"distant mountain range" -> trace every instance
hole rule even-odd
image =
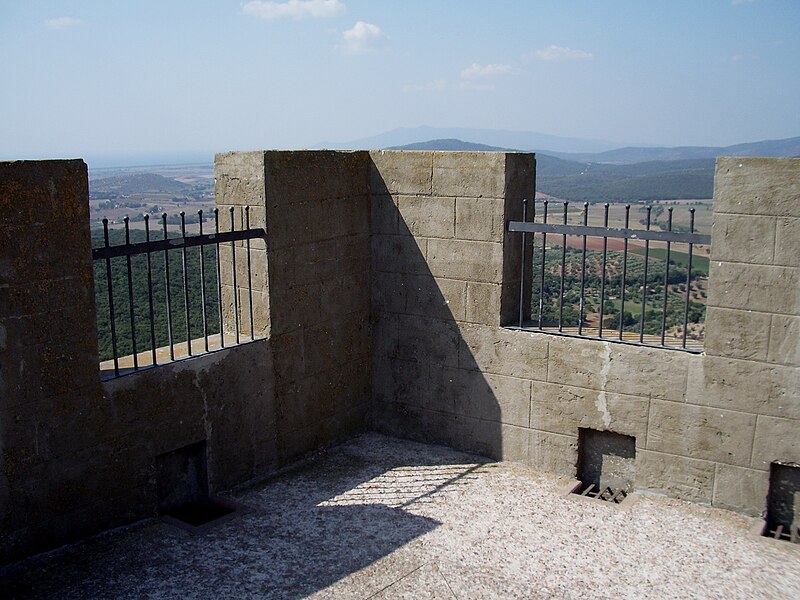
[[[746,143],[723,147],[662,147],[575,138],[568,138],[532,132],[461,128],[437,128],[424,126],[415,128],[399,128],[374,136],[348,142],[323,144],[319,146],[334,149],[360,149],[419,148],[418,144],[446,143],[455,139],[463,144],[477,144],[485,150],[493,149],[531,151],[579,162],[608,163],[622,164],[650,161],[666,161],[692,159],[712,159],[721,155],[744,156],[791,157],[800,156],[800,137]],[[447,146],[436,149],[455,149]]]

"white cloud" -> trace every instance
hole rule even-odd
[[[461,71],[461,78],[468,79],[478,77],[486,77],[506,74],[512,71],[512,67],[504,64],[488,64],[484,66],[477,63],[475,63]]]
[[[334,16],[341,13],[345,10],[344,4],[339,0],[290,0],[283,2],[253,0],[243,5],[242,10],[244,14],[267,20],[291,19],[298,20],[306,18],[325,18]]]
[[[437,93],[446,91],[448,85],[446,80],[437,80],[422,84],[407,84],[403,86],[402,91],[406,93],[425,92],[433,92]]]
[[[582,50],[556,46],[557,45],[551,45],[535,51],[533,57],[539,60],[548,61],[583,60],[589,60],[593,58],[593,54]]]
[[[47,20],[43,23],[46,28],[55,30],[77,25],[81,23],[81,20],[76,18],[70,17],[59,17]]]
[[[343,47],[345,51],[355,54],[368,52],[377,48],[388,39],[379,26],[361,21],[358,21],[352,28],[343,32]]]

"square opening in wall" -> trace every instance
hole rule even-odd
[[[800,466],[787,464],[772,463],[770,470],[769,489],[767,501],[767,511],[766,524],[763,535],[775,539],[789,541],[793,543],[800,543]]]
[[[193,532],[198,532],[232,515],[236,510],[236,505],[209,497],[206,450],[206,442],[204,440],[156,457],[157,492],[158,496],[158,511],[163,520]]]
[[[581,484],[574,489],[573,493],[619,504],[632,492],[635,478],[635,437],[615,433],[585,428],[579,428],[579,444],[578,479]]]

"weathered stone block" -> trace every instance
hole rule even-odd
[[[377,363],[373,370],[375,378],[373,385],[374,397],[378,402],[398,402],[412,406],[424,407],[428,408],[426,401],[429,395],[428,375],[429,371],[429,365],[422,363],[388,358]]]
[[[425,317],[403,315],[398,318],[399,329],[398,358],[445,366],[456,367],[458,363],[458,335],[455,323],[451,321],[425,318]]]
[[[426,274],[430,273],[426,260],[428,242],[427,238],[419,238],[403,235],[388,235],[376,234],[371,237],[371,243],[372,253],[371,264],[374,271],[420,274]]]
[[[531,384],[528,380],[496,375],[484,374],[477,371],[469,371],[459,370],[458,378],[457,409],[459,414],[490,421],[496,421],[522,427],[529,427],[530,417],[530,404]]]
[[[800,382],[797,369],[764,363],[713,356],[705,356],[691,361],[688,374],[686,401],[691,404],[703,405],[752,413],[800,419]]]
[[[399,339],[398,319],[396,315],[389,313],[380,313],[373,319],[372,330],[372,339],[373,357],[376,363],[397,355]]]
[[[766,508],[766,502],[769,485],[769,473],[765,471],[717,464],[713,496],[713,505],[730,510],[759,517]]]
[[[472,325],[461,325],[460,330],[459,368],[464,369],[481,371],[485,373],[501,375],[544,381],[547,373],[548,343],[548,336],[527,332]]]
[[[645,398],[630,396],[561,385],[533,382],[531,397],[531,428],[566,435],[577,435],[578,428],[587,428],[602,431],[609,431],[635,437],[637,447],[645,447],[648,421],[649,400]]]
[[[712,260],[762,264],[772,264],[775,247],[775,238],[776,220],[772,216],[734,215],[715,212],[713,217],[712,234],[713,243],[712,252]]]
[[[714,200],[714,210],[718,212],[753,215],[800,216],[800,159],[792,158],[764,158],[718,157],[716,164]]]
[[[224,203],[242,205],[246,204],[263,206],[265,201],[264,176],[264,151],[255,151],[253,152],[236,152],[218,153],[215,157],[215,196],[219,205],[224,198]]]
[[[433,180],[432,193],[437,196],[468,197],[490,197],[497,198],[501,197],[505,190],[505,153],[459,152],[433,152]]]
[[[708,306],[749,310],[772,313],[800,314],[800,268],[744,264],[712,261],[709,285]]]
[[[481,242],[454,240],[429,239],[427,249],[427,258],[429,267],[432,274],[437,277],[492,283],[500,283],[501,279],[503,262],[502,245],[489,242]]]
[[[407,196],[401,195],[398,200],[399,220],[398,229],[400,233],[409,233],[415,236],[442,238],[453,238],[455,230],[455,198],[421,196]]]
[[[800,218],[783,217],[777,219],[776,224],[775,250],[774,257],[774,264],[795,267],[800,267]]]
[[[523,199],[534,199],[536,187],[536,161],[534,153],[525,153],[509,152],[505,154],[506,168],[505,190],[504,195],[506,199],[506,219],[521,220]]]
[[[369,153],[362,151],[351,152],[333,151],[265,151],[264,156],[264,184],[267,196],[268,218],[271,214],[270,207],[298,201],[313,202],[338,198],[365,197],[369,191]]]
[[[504,200],[500,198],[455,198],[455,237],[459,239],[496,242],[501,242],[503,238],[503,232],[505,224],[504,213]]]
[[[749,464],[756,419],[755,415],[714,408],[708,408],[680,403],[651,400],[646,448],[649,450],[742,466]]]
[[[684,500],[709,504],[712,503],[715,471],[715,463],[702,460],[681,456],[677,456],[644,450],[639,450],[637,454],[636,467],[636,488],[666,495]]]
[[[501,299],[502,289],[501,285],[490,283],[468,282],[466,289],[466,312],[465,319],[467,322],[485,325],[499,326],[501,322]]]
[[[399,212],[397,204],[397,197],[389,194],[373,194],[371,198],[371,233],[394,234],[399,233],[398,229],[399,217]]]
[[[800,316],[772,315],[767,359],[769,362],[796,366],[800,366]]]
[[[462,281],[449,279],[438,279],[425,275],[411,275],[403,277],[406,287],[406,300],[405,313],[410,314],[415,314],[432,318],[463,321],[465,316],[466,283]]]
[[[372,292],[372,309],[377,312],[382,312],[403,313],[406,309],[406,282],[407,276],[401,273],[390,273],[379,271],[372,272],[371,290]]]
[[[759,415],[754,438],[751,467],[764,470],[768,469],[771,462],[775,461],[793,463],[800,463],[800,420],[763,416]]]
[[[685,353],[655,348],[644,348],[614,344],[609,346],[612,350],[605,389],[613,392],[679,401],[684,399],[688,364],[697,357]]]
[[[534,430],[530,430],[529,465],[533,468],[538,470],[557,473],[573,479],[576,477],[578,456],[578,436],[569,436]]]
[[[369,152],[371,161],[370,178],[370,186],[372,193],[380,193],[430,195],[432,188],[432,172],[433,152],[414,152],[386,151],[382,150]]]
[[[763,361],[767,359],[770,330],[771,315],[766,313],[708,307],[707,312],[705,349],[707,354],[742,359]]]

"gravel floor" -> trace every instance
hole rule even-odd
[[[756,537],[749,532],[755,520],[729,512],[663,498],[639,496],[618,506],[559,493],[567,480],[505,463],[492,463],[441,447],[427,446],[369,434],[337,447],[275,480],[233,496],[250,510],[197,536],[154,519],[0,570],[0,598],[376,598],[581,598],[586,597],[649,598],[800,598],[800,546]]]

